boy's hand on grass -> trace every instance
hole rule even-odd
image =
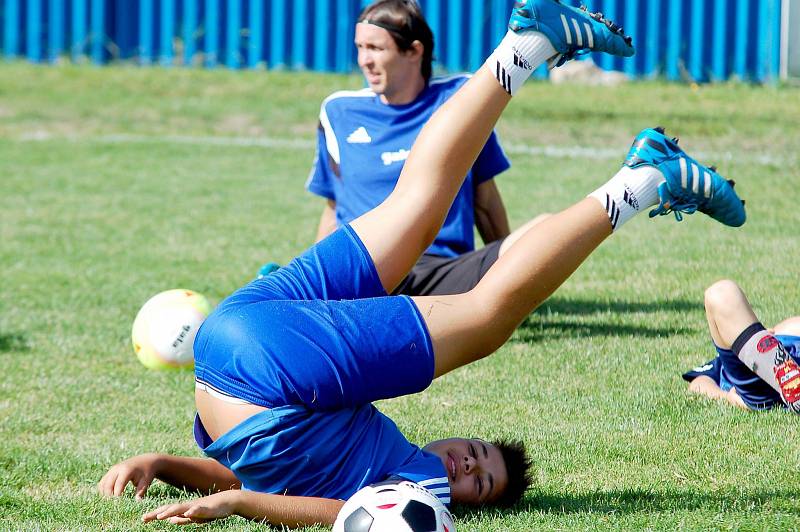
[[[132,457],[115,465],[105,474],[98,484],[98,491],[105,496],[122,496],[128,483],[133,484],[135,492],[135,499],[143,498],[158,472],[159,455],[152,453]]]
[[[196,523],[203,523],[217,519],[227,517],[235,513],[236,505],[236,500],[239,490],[231,490],[181,503],[171,504],[162,506],[142,516],[143,523],[158,520],[165,520],[171,523],[180,525]]]

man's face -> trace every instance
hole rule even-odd
[[[453,502],[471,505],[480,505],[494,502],[505,490],[508,483],[508,477],[504,460],[499,449],[493,445],[480,439],[466,439],[455,438],[435,441],[424,447],[425,451],[432,453],[440,458],[447,472],[451,491],[451,498]]]
[[[384,96],[390,100],[394,94],[398,93],[421,77],[421,67],[419,58],[411,50],[404,52],[400,51],[393,38],[387,30],[370,24],[358,23],[355,30],[355,43],[358,53],[358,64],[369,86],[376,94]]]

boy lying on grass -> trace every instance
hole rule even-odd
[[[797,364],[800,359],[800,316],[787,318],[768,331],[761,325],[743,291],[734,281],[722,280],[709,287],[705,293],[705,308],[711,337],[718,354],[716,358],[684,374],[683,378],[689,382],[689,391],[724,401],[749,410],[764,410],[786,405],[797,411],[795,406],[800,398],[800,369]]]

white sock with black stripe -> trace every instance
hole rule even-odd
[[[597,200],[606,210],[614,232],[638,212],[656,205],[659,203],[658,186],[665,180],[663,174],[657,169],[651,166],[643,166],[633,169],[627,166],[623,166],[616,175],[605,184],[588,196]]]
[[[518,33],[509,30],[505,37],[486,61],[485,65],[498,80],[503,88],[512,95],[539,66],[558,53],[544,34],[534,31],[526,31]]]

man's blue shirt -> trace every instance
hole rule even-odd
[[[347,223],[380,204],[393,190],[413,144],[421,129],[431,116],[469,78],[463,75],[439,79],[434,78],[413,102],[403,105],[390,105],[383,103],[378,95],[368,89],[337,92],[328,97],[321,105],[317,154],[306,188],[311,192],[336,202],[336,218],[338,226]],[[509,168],[510,164],[493,132],[465,179],[464,184],[456,197],[440,232],[427,253],[450,257],[474,250],[474,196],[476,187]]]

